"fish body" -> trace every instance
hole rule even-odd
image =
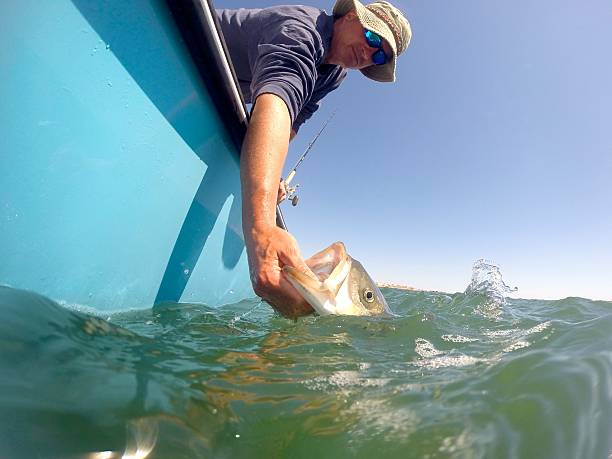
[[[393,315],[381,292],[360,262],[349,256],[343,243],[337,242],[306,260],[306,264],[311,268],[313,274],[303,272],[289,266],[283,267],[283,272],[291,284],[296,288],[319,315]]]

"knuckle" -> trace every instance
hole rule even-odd
[[[264,274],[259,274],[253,278],[252,281],[253,288],[255,292],[258,296],[263,297],[267,296],[270,290],[271,284],[269,280]]]
[[[253,288],[256,294],[261,297],[264,297],[266,293],[266,289],[265,288],[260,282],[256,281],[254,281],[253,284]]]

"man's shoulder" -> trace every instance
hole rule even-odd
[[[289,21],[303,24],[306,26],[315,28],[320,21],[321,17],[328,16],[324,10],[315,7],[304,5],[278,5],[261,9],[256,14],[263,20],[270,23],[280,21]]]
[[[317,16],[325,12],[323,10],[316,7],[305,5],[277,5],[262,9],[262,11],[266,11],[277,12],[281,14],[291,14],[306,15]]]
[[[316,18],[322,14],[327,14],[325,10],[315,7],[304,5],[277,5],[264,8],[240,8],[236,9],[216,8],[218,14],[223,13],[229,15],[248,15],[271,16],[284,16],[289,17],[293,16],[300,17],[312,17]]]

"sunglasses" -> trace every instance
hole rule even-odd
[[[364,30],[366,41],[369,46],[375,48],[379,48],[372,55],[372,60],[375,65],[383,65],[387,63],[388,58],[383,49],[382,42],[382,38],[376,33],[366,29]]]

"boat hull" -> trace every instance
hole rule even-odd
[[[0,7],[0,36],[4,44],[0,62],[7,70],[0,92],[0,118],[4,133],[0,138],[0,283],[17,288],[32,290],[65,304],[89,306],[102,311],[149,307],[163,301],[200,302],[215,306],[252,296],[241,226],[239,154],[234,130],[221,115],[168,6],[162,1],[76,1],[26,2],[4,2]]]

